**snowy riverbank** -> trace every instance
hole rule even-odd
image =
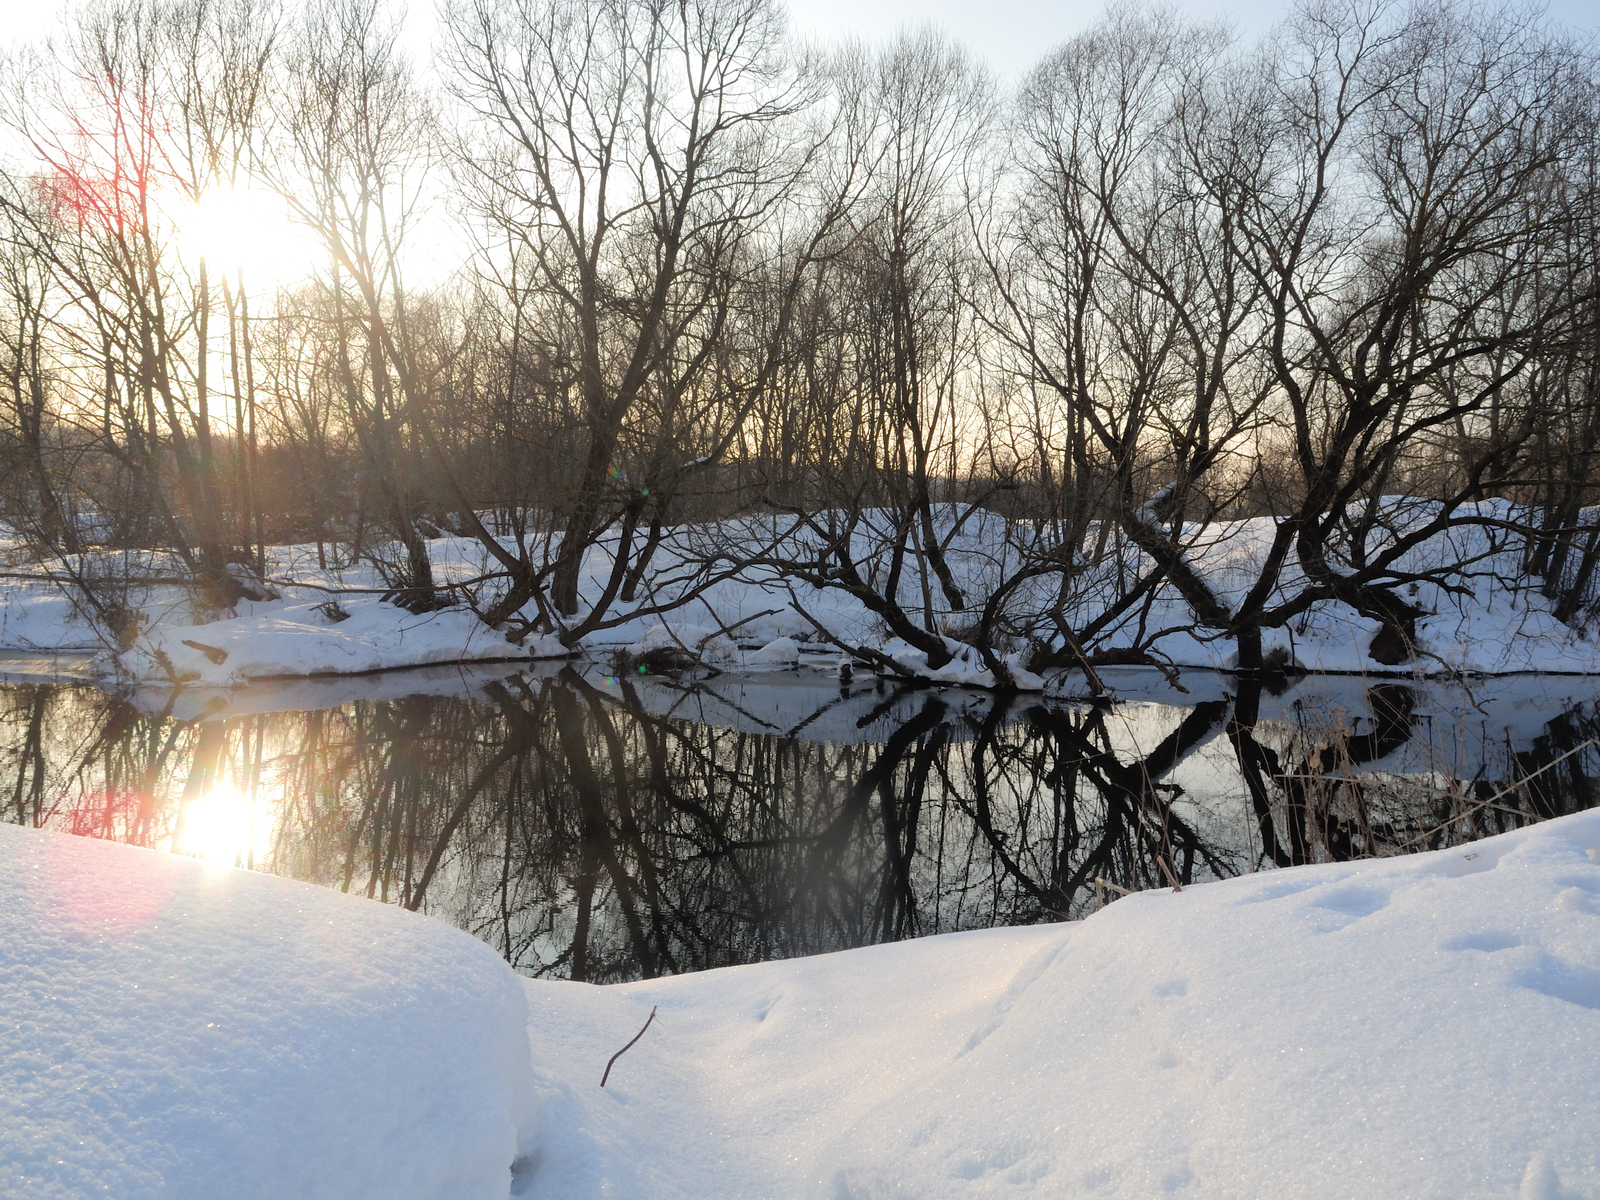
[[[63,585],[13,580],[0,589],[0,648],[34,652],[99,646],[100,673],[126,681],[228,687],[259,679],[357,673],[443,663],[566,657],[569,651],[554,635],[510,641],[463,606],[419,616],[381,600],[385,582],[368,562],[340,569],[320,566],[313,546],[270,547],[268,571],[283,598],[239,604],[234,614],[195,614],[187,591],[171,584],[153,585],[129,597],[140,616],[138,635],[119,654],[73,604]],[[834,664],[844,647],[933,682],[986,688],[996,680],[976,650],[950,636],[954,661],[932,669],[923,653],[898,640],[860,600],[839,589],[786,580],[771,565],[751,565],[698,586],[694,564],[716,551],[731,557],[800,536],[754,519],[668,530],[653,563],[655,581],[633,601],[613,603],[603,623],[577,641],[570,651],[604,659],[614,652],[697,654],[715,667],[781,670],[798,663]],[[1370,650],[1381,626],[1344,603],[1321,599],[1284,624],[1262,629],[1263,649],[1272,661],[1312,671],[1389,675],[1499,674],[1532,671],[1600,674],[1600,639],[1557,619],[1537,580],[1524,579],[1521,548],[1493,527],[1515,516],[1499,501],[1481,505],[1485,525],[1454,528],[1413,547],[1395,567],[1398,577],[1419,573],[1402,591],[1416,611],[1416,656],[1402,663],[1375,660]],[[1096,630],[1086,649],[1120,662],[1133,650],[1171,666],[1215,670],[1233,666],[1237,646],[1217,630],[1197,627],[1190,606],[1166,583],[1106,621],[1129,585],[1119,568],[1084,566],[1062,613],[1071,627]],[[962,613],[930,608],[938,626],[955,635],[971,624],[974,606],[1020,567],[1020,530],[991,513],[968,513],[950,533],[948,560],[970,602]],[[1227,610],[1239,607],[1262,573],[1276,527],[1266,518],[1195,527],[1185,557]],[[1054,626],[1038,616],[1053,604],[1058,581],[1034,578],[1008,594],[1009,622],[1054,646]],[[492,568],[476,541],[440,536],[428,544],[438,580],[477,580]],[[585,557],[579,611],[606,592],[616,540],[603,538]],[[1287,603],[1307,585],[1292,555],[1277,578],[1271,604]],[[1030,649],[1020,639],[998,647],[1022,687],[1041,686],[1026,670]],[[908,612],[922,612],[928,598],[907,578],[897,599]],[[857,551],[869,563],[883,536],[863,525]],[[1396,511],[1397,530],[1426,516],[1424,506]],[[788,546],[789,556],[804,560],[803,547]]]
[[[25,1195],[447,1197],[520,1195],[538,1197],[1240,1196],[1509,1197],[1564,1200],[1600,1195],[1600,813],[1588,812],[1460,849],[1399,859],[1293,869],[1121,900],[1083,923],[950,935],[813,958],[609,987],[517,980],[483,947],[435,922],[309,887],[130,849],[0,826],[0,997],[0,1193]],[[637,1031],[654,1006],[657,1019],[599,1089],[605,1061]],[[524,995],[531,1061],[517,1031]]]
[[[1600,1195],[1600,813],[1587,813],[1459,850],[1395,860],[1288,870],[1122,900],[1083,923],[952,935],[816,958],[608,988],[529,982],[530,1034],[543,1106],[532,1196],[1057,1197],[1513,1197],[1542,1200]],[[638,1028],[653,1005],[658,1018],[603,1091],[593,1086],[594,1067]]]

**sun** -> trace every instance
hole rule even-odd
[[[209,272],[235,280],[241,273],[250,291],[292,284],[306,277],[313,269],[309,246],[302,232],[291,222],[284,200],[270,191],[248,187],[217,186],[204,192],[197,201],[187,202],[172,216],[186,254],[204,258]]]

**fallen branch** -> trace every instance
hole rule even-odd
[[[228,657],[228,652],[219,648],[188,639],[183,639],[182,644],[203,653],[212,663],[220,665],[225,662]]]
[[[721,634],[737,644],[736,640],[733,636],[733,632],[742,626],[758,619],[780,613],[782,609],[768,609],[744,618],[730,625],[723,623],[720,617],[702,594],[698,598],[720,630]]]
[[[654,1005],[642,1029],[608,1061],[600,1085],[604,1089],[611,1070],[618,1058],[640,1040],[653,1021],[657,1008]]]

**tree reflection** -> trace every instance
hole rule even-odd
[[[1458,845],[1592,806],[1596,801],[1595,784],[1586,772],[1584,750],[1600,737],[1600,714],[1592,704],[1570,708],[1551,719],[1529,746],[1482,746],[1475,776],[1460,778],[1459,764],[1425,758],[1409,770],[1379,769],[1386,759],[1417,741],[1422,726],[1416,689],[1388,681],[1366,689],[1367,729],[1360,733],[1349,718],[1321,713],[1269,731],[1279,746],[1260,736],[1262,680],[1241,679],[1228,729],[1260,835],[1260,860],[1279,866],[1386,856]]]
[[[1589,768],[1600,717],[1589,705],[1560,713],[1528,744],[1507,744],[1469,779],[1394,764],[1428,735],[1423,701],[1414,688],[1387,682],[1367,689],[1356,713],[1297,705],[1266,719],[1262,682],[1237,679],[1233,696],[1168,708],[1065,704],[1024,697],[969,704],[937,691],[859,687],[826,704],[836,741],[790,736],[751,716],[744,726],[699,724],[657,711],[635,683],[565,670],[557,677],[510,676],[472,695],[359,700],[317,710],[234,715],[219,706],[183,720],[86,687],[5,686],[0,712],[7,820],[158,848],[185,849],[204,806],[221,794],[247,798],[252,820],[205,838],[206,853],[441,916],[485,939],[525,973],[603,982],[800,955],[960,929],[1084,917],[1112,892],[1178,886],[1276,865],[1355,858],[1449,845],[1592,805],[1598,797]],[[1215,795],[1194,794],[1195,762],[1217,763],[1220,747],[1232,779]],[[861,712],[856,728],[875,742],[840,739],[839,714]]]

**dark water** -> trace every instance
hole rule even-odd
[[[813,953],[957,929],[1079,918],[1123,890],[1170,886],[1304,862],[1412,852],[1461,843],[1595,804],[1600,680],[1525,677],[1459,685],[1311,678],[1274,689],[1204,673],[1183,676],[1180,691],[1149,671],[1116,674],[1117,705],[896,687],[868,678],[845,690],[818,672],[692,683],[567,670],[540,675],[497,668],[411,672],[325,684],[265,685],[242,691],[113,694],[72,681],[0,683],[0,808],[6,820],[186,853],[315,882],[432,913],[482,937],[525,974],[608,981]]]

